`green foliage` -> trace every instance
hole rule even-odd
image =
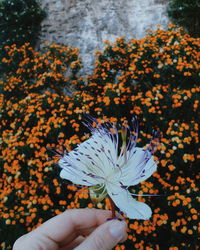
[[[0,2],[0,60],[5,56],[5,52],[4,47],[9,46],[14,44],[20,46],[26,43],[30,43],[32,47],[35,45],[37,40],[41,22],[45,16],[45,12],[41,9],[36,0],[4,0]],[[0,72],[4,72],[5,69],[0,61]]]
[[[11,44],[21,45],[28,42],[33,46],[36,41],[39,29],[39,26],[45,15],[44,11],[40,9],[40,7],[36,0],[4,0],[0,2],[0,43],[3,48],[6,45],[13,45]]]
[[[186,28],[191,36],[195,37],[199,37],[200,35],[200,1],[198,0],[171,0],[168,6],[168,14],[171,19],[175,24],[180,25]]]

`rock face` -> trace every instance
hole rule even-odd
[[[117,37],[123,36],[127,39],[143,37],[149,28],[155,28],[159,23],[164,27],[168,24],[168,19],[166,13],[166,7],[169,0],[40,0],[41,6],[47,13],[47,18],[42,22],[41,42],[46,41],[63,44],[79,48],[84,65],[84,71],[87,72],[91,70],[95,50],[101,50],[104,46],[103,40],[107,40],[114,42]]]

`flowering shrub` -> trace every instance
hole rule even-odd
[[[44,11],[40,7],[37,0],[2,0],[0,3],[0,24],[1,22],[0,29],[0,59],[1,61],[5,54],[5,50],[4,47],[9,45],[9,46],[13,44],[17,44],[17,46],[21,46],[25,43],[29,42],[33,46],[35,45],[38,38],[38,34],[40,29],[40,24],[46,15]],[[1,75],[6,69],[0,61],[0,69]]]
[[[81,66],[81,62],[78,56],[78,50],[70,47],[57,45],[55,44],[50,45],[47,43],[42,52],[37,52],[31,47],[29,43],[27,43],[22,46],[18,47],[14,44],[15,45],[4,47],[7,53],[2,61],[5,65],[7,69],[3,77],[3,81],[1,83],[3,87],[4,95],[8,98],[12,98],[14,97],[18,99],[25,97],[28,93],[33,92],[44,90],[50,88],[55,91],[58,92],[62,91],[63,87],[69,87],[73,82],[76,78],[76,75],[79,70]]]
[[[197,217],[199,200],[197,183],[199,179],[198,170],[200,156],[199,145],[199,127],[200,121],[199,110],[200,88],[195,82],[186,89],[177,87],[173,78],[166,78],[160,76],[160,82],[154,82],[153,86],[146,89],[143,84],[147,78],[147,73],[139,74],[137,69],[133,72],[126,63],[121,63],[118,57],[118,62],[112,59],[113,64],[104,64],[97,66],[93,75],[88,80],[88,86],[81,85],[80,90],[75,91],[72,96],[66,96],[61,92],[45,91],[38,93],[29,85],[25,88],[19,88],[18,96],[22,90],[24,95],[17,99],[17,87],[15,92],[5,90],[6,86],[12,86],[12,72],[10,72],[3,82],[4,91],[1,95],[1,139],[2,163],[0,183],[0,224],[0,240],[2,249],[9,249],[17,237],[36,227],[46,220],[68,208],[95,207],[90,201],[87,189],[80,189],[64,182],[59,176],[60,170],[51,163],[56,164],[57,160],[47,148],[57,147],[57,151],[61,152],[65,148],[69,151],[91,136],[82,123],[82,114],[85,112],[97,117],[99,122],[109,121],[117,124],[131,119],[134,114],[138,116],[140,125],[139,138],[137,143],[140,147],[148,145],[152,129],[160,129],[162,136],[154,158],[159,162],[157,171],[147,180],[136,186],[130,187],[130,191],[140,195],[145,194],[161,194],[155,197],[139,196],[138,200],[150,205],[153,213],[150,220],[126,220],[129,224],[130,231],[128,241],[116,247],[116,249],[195,249],[198,245],[197,235],[200,229]],[[47,69],[50,70],[50,63],[45,62],[46,56],[39,58],[36,68],[29,71],[24,63],[19,68],[22,74],[14,72],[19,77],[32,79],[33,72],[39,72],[39,65],[48,65]],[[109,209],[109,202],[106,198],[105,202],[96,203],[98,208]],[[132,79],[137,73],[141,83],[135,86],[131,84]],[[180,76],[186,84],[188,78],[184,74],[188,69],[183,67]],[[35,84],[41,79],[36,73]],[[114,71],[113,65],[118,66],[119,70]],[[43,67],[41,75],[46,72]],[[47,161],[48,156],[53,160]],[[124,56],[126,62],[126,56],[127,50]],[[103,71],[107,74],[102,76]],[[61,76],[65,71],[61,71]],[[76,78],[73,83],[77,82]],[[126,67],[127,71],[122,67]]]
[[[122,83],[129,84],[141,83],[144,89],[150,88],[156,84],[160,84],[164,85],[169,84],[173,87],[189,88],[200,82],[199,72],[200,58],[199,54],[200,48],[200,39],[191,37],[187,34],[183,34],[182,29],[178,29],[172,24],[168,30],[161,30],[159,29],[154,32],[150,31],[145,38],[138,40],[134,39],[127,43],[123,37],[118,39],[113,45],[106,41],[107,45],[103,52],[97,52],[97,58],[94,73],[91,78],[91,81],[98,83],[98,86],[104,85],[108,82],[113,83],[117,82]]]
[[[40,7],[37,0],[2,0],[0,3],[0,20],[1,24],[0,29],[1,33],[0,38],[0,42],[2,47],[16,43],[20,46],[26,42],[30,42],[32,45],[35,44],[40,26],[41,21],[45,18],[45,13]]]
[[[172,21],[174,23],[178,25],[183,26],[187,29],[190,34],[191,35],[195,37],[199,37],[200,33],[200,8],[199,1],[195,0],[189,0],[191,1],[183,0],[172,0],[174,1],[169,1],[167,8],[167,12],[169,17]]]

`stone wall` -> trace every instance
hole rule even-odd
[[[103,40],[109,40],[114,42],[117,37],[124,36],[128,39],[134,38],[140,38],[144,36],[147,29],[154,28],[160,23],[164,28],[168,24],[168,19],[166,13],[166,6],[169,0],[40,0],[42,8],[47,12],[47,18],[42,22],[41,42],[46,41],[68,45],[79,48],[84,64],[84,71],[86,72],[90,71],[92,63],[94,59],[93,55],[95,50],[101,50],[104,46]]]

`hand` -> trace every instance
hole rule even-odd
[[[107,219],[111,217],[111,211],[92,209],[71,209],[73,210],[68,210],[61,214],[54,217],[43,224],[34,230],[24,235],[17,240],[13,246],[13,250],[68,250],[72,249],[81,250],[109,250],[113,248],[117,243],[125,241],[127,239],[127,235],[126,231],[127,227],[125,222],[117,220],[113,220],[107,221]]]

